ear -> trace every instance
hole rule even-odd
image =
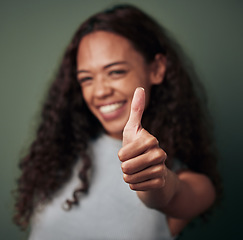
[[[151,65],[150,81],[152,85],[158,85],[158,84],[162,83],[163,80],[165,75],[166,69],[166,58],[163,54],[159,53],[155,55],[155,58]]]

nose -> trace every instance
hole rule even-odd
[[[101,77],[97,78],[94,82],[94,96],[98,98],[104,98],[112,94],[112,88],[109,81],[107,80],[103,77]]]

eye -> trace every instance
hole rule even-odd
[[[78,83],[81,85],[87,84],[91,82],[92,78],[93,77],[85,77],[78,79]]]
[[[125,70],[113,70],[109,72],[109,76],[113,77],[111,78],[117,78],[122,77],[128,72]]]

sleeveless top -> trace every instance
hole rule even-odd
[[[132,191],[124,181],[120,161],[117,154],[122,145],[121,141],[110,137],[106,135],[101,135],[100,137],[92,141],[90,145],[90,152],[92,160],[92,168],[90,185],[88,193],[81,196],[78,205],[74,205],[70,210],[66,211],[62,207],[66,199],[72,199],[72,195],[74,190],[80,187],[80,181],[78,174],[82,164],[81,158],[74,167],[73,174],[69,181],[64,185],[62,189],[55,194],[52,201],[36,209],[31,221],[31,228],[29,240],[127,240],[173,240],[167,224],[166,217],[163,213],[146,207],[137,196],[135,191]]]

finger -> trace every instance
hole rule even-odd
[[[126,130],[129,130],[129,133],[130,135],[132,130],[134,133],[135,136],[137,132],[141,127],[141,121],[145,106],[145,92],[143,88],[140,87],[135,90],[133,98],[131,105],[131,109],[129,119],[125,127]]]
[[[157,178],[155,179],[154,179],[143,182],[135,184],[129,184],[130,188],[135,191],[146,191],[162,188],[165,186],[165,180],[166,182],[165,178]]]
[[[123,178],[126,183],[131,184],[135,184],[150,180],[157,178],[161,178],[165,176],[166,176],[167,173],[166,168],[164,164],[159,164],[148,168],[143,171],[141,171],[137,173],[131,175],[125,174],[123,174]]]
[[[150,134],[144,129],[142,129],[140,133],[141,133],[139,137],[135,140],[125,145],[119,150],[118,155],[119,159],[123,162],[136,157],[142,154],[150,149],[155,148],[153,147],[158,147],[158,141],[154,136]]]
[[[145,152],[145,153],[134,158],[128,160],[124,162],[122,162],[121,166],[123,173],[128,174],[128,175],[136,173],[147,168],[151,166],[156,165],[160,163],[163,163],[166,157],[166,155],[164,151],[160,148],[154,148],[149,151],[150,152]]]

